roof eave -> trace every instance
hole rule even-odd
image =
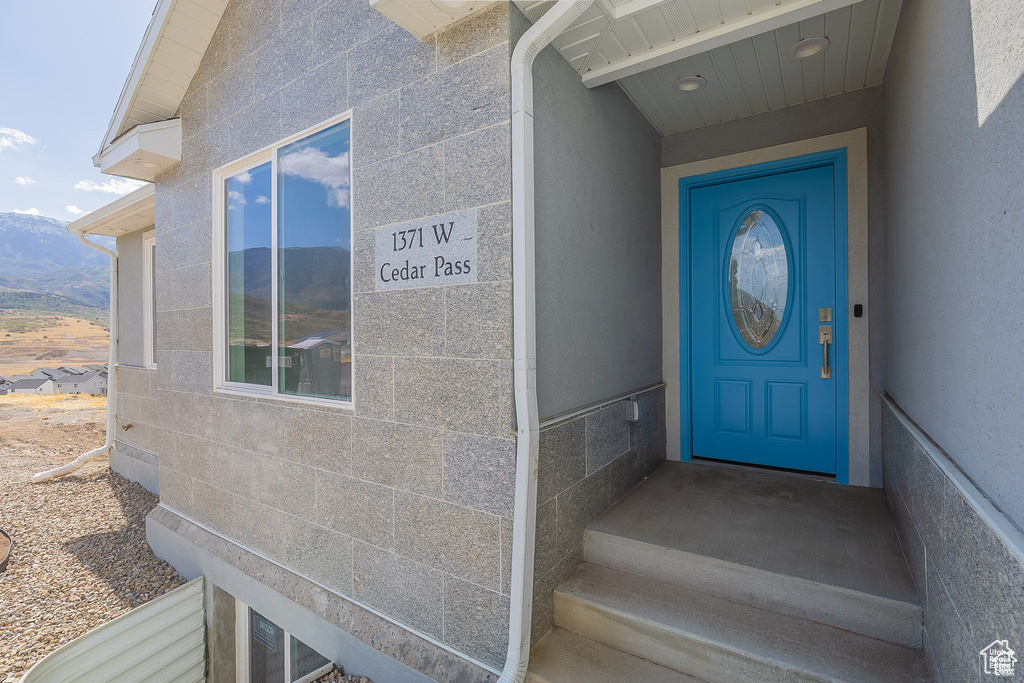
[[[117,237],[149,228],[155,225],[155,185],[148,184],[67,225],[69,232],[81,232],[85,234],[96,234]]]
[[[110,121],[98,153],[93,158],[93,164],[101,167],[103,157],[118,140],[134,127],[175,118],[186,88],[193,79],[229,0],[157,0],[152,16]],[[137,106],[136,100],[140,90],[159,89],[163,97],[160,106],[148,101],[144,106]],[[151,69],[158,69],[170,59],[174,59],[176,77],[170,80],[164,75],[160,77],[150,74]],[[167,36],[170,26],[170,33],[185,31],[192,39],[187,49]]]

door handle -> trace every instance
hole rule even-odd
[[[823,364],[821,370],[821,378],[826,379],[831,379],[832,377],[829,355],[829,345],[833,343],[833,329],[831,325],[821,325],[819,328],[819,342],[822,346],[823,350]]]

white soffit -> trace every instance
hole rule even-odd
[[[416,37],[421,40],[434,33],[450,26],[493,4],[496,0],[370,0],[370,5]]]
[[[94,160],[103,173],[153,182],[157,174],[181,161],[181,122],[178,118],[138,125],[106,147]]]
[[[86,234],[96,234],[116,237],[152,227],[155,223],[154,185],[148,184],[68,224],[67,228],[71,233],[81,230]]]
[[[554,42],[555,47],[580,74],[584,84],[591,87],[616,80],[658,130],[666,135],[881,84],[903,0],[600,0]],[[789,48],[803,38],[827,36],[831,44],[825,52],[802,61],[789,56]],[[532,0],[516,0],[517,6],[534,22],[552,3]],[[697,91],[681,92],[673,84],[683,76],[701,76],[708,83]]]
[[[99,157],[117,139],[136,126],[166,120],[175,116],[188,86],[195,74],[229,0],[159,0],[122,92],[102,144]]]

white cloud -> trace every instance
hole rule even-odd
[[[20,214],[37,216],[41,215],[40,211],[35,208],[31,208],[24,210],[14,210],[14,213]]]
[[[252,177],[249,171],[245,171],[231,178],[243,184],[247,184],[252,181]]]
[[[71,214],[76,216],[85,214],[87,212],[74,205],[66,205],[66,211]]]
[[[323,150],[313,147],[307,147],[281,157],[279,161],[280,168],[284,173],[320,183],[329,189],[328,195],[330,204],[337,207],[348,207],[350,187],[349,174],[349,156],[347,152],[339,156],[330,157]]]
[[[74,188],[87,191],[95,191],[112,194],[120,195],[124,195],[147,184],[142,181],[131,179],[112,178],[103,183],[97,183],[91,180],[82,180],[75,184]]]
[[[258,195],[255,201],[256,201],[257,204],[265,204],[270,202],[270,200],[267,196],[263,195]]]
[[[29,177],[15,177],[15,183],[21,185],[28,185],[35,184],[35,180]]]
[[[247,205],[247,201],[243,193],[236,190],[231,190],[228,192],[229,204],[229,209],[236,209],[241,207]]]
[[[37,143],[36,139],[25,133],[16,129],[4,127],[0,127],[0,150],[7,148],[14,149],[21,145],[32,145]]]

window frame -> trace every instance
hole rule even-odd
[[[155,230],[151,230],[143,234],[143,367],[156,370],[157,366],[154,331],[157,317],[154,283],[155,279],[155,257],[156,237]]]
[[[350,294],[349,315],[349,348],[354,349],[353,309],[354,305],[354,279],[355,205],[352,167],[353,151],[352,109],[279,140],[239,159],[212,170],[213,226],[212,244],[214,329],[213,334],[213,388],[215,392],[239,396],[354,410],[356,387],[353,358],[351,366],[351,390],[349,399],[312,397],[280,393],[278,329],[279,325],[278,201],[278,153],[281,148],[337,124],[348,121],[349,127]],[[272,383],[268,386],[229,381],[227,377],[228,364],[227,257],[226,182],[231,177],[269,162],[271,166],[271,273],[272,284],[271,311]]]
[[[251,683],[249,639],[251,633],[250,606],[235,597],[234,603],[235,607],[235,666],[237,683]],[[284,632],[284,645],[285,683],[289,683],[292,676],[291,671],[290,641],[295,637],[281,626],[274,624]],[[290,683],[309,683],[330,672],[335,665],[333,661],[298,680]]]

